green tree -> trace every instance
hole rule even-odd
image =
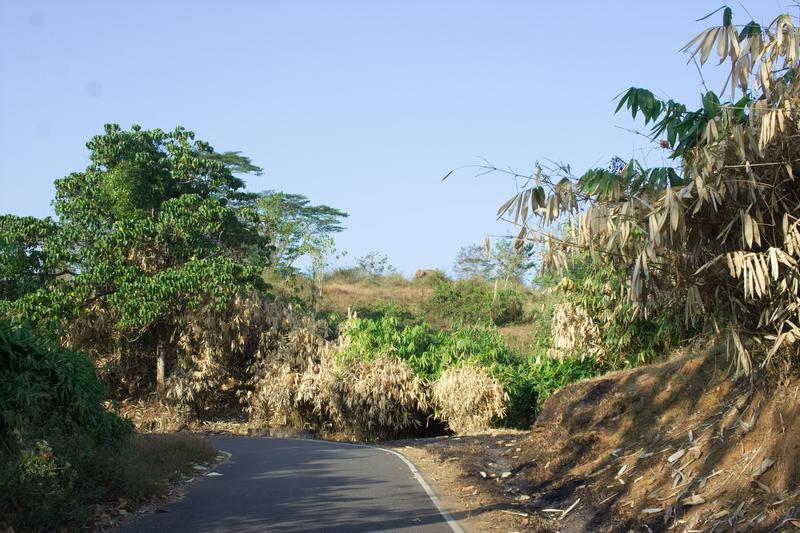
[[[88,315],[100,308],[107,312],[115,331],[128,334],[153,347],[156,383],[162,387],[168,374],[171,319],[177,314],[207,303],[224,306],[236,292],[264,286],[259,275],[271,249],[265,236],[259,234],[254,195],[243,192],[244,182],[233,171],[257,171],[248,159],[236,153],[217,154],[209,144],[194,139],[194,134],[179,127],[171,132],[133,127],[126,131],[115,125],[106,125],[104,133],[89,141],[90,163],[86,169],[57,180],[54,206],[59,222],[5,216],[0,225],[0,247],[3,288],[3,311],[16,320],[68,319]],[[12,287],[8,280],[15,276],[22,276]]]
[[[345,212],[325,205],[312,205],[306,196],[273,191],[267,191],[258,195],[256,202],[259,220],[260,232],[273,244],[268,261],[275,269],[284,274],[297,273],[296,261],[303,255],[312,254],[317,248],[321,238],[344,230],[341,221],[349,215]]]
[[[522,285],[530,272],[536,265],[532,258],[535,252],[535,247],[534,243],[523,243],[522,246],[516,246],[514,242],[510,240],[505,240],[497,243],[492,252],[492,261],[494,265],[494,279],[500,281],[505,288],[511,285]]]
[[[387,274],[391,274],[397,271],[388,261],[388,257],[384,254],[380,252],[373,251],[356,260],[359,269],[363,271],[368,277],[378,277]]]
[[[459,278],[502,282],[503,286],[523,284],[527,275],[534,268],[535,264],[532,258],[535,252],[535,247],[533,243],[524,243],[519,247],[511,240],[499,241],[488,255],[486,246],[470,245],[461,248],[454,263],[454,271]]]
[[[494,270],[494,265],[489,255],[488,257],[484,246],[476,245],[468,245],[461,248],[458,253],[454,265],[454,270],[457,277],[464,279],[480,279],[488,281],[493,278]]]
[[[3,214],[0,218],[0,300],[15,300],[40,288],[49,281],[61,275],[68,275],[73,273],[58,268],[51,263],[51,259],[42,245],[43,241],[52,237],[57,229],[57,225],[51,218],[39,219],[31,217],[20,217]]]

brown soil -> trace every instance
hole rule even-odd
[[[440,492],[448,495],[456,516],[483,515],[478,531],[790,531],[800,526],[800,381],[797,377],[779,382],[753,384],[730,377],[723,349],[707,346],[677,354],[662,363],[614,373],[568,386],[550,397],[531,432],[499,433],[410,441],[398,449],[416,461]]]

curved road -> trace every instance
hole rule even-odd
[[[186,487],[186,498],[165,507],[164,511],[142,517],[119,530],[131,533],[201,532],[220,531],[250,532],[261,531],[299,532],[322,531],[336,533],[372,531],[451,533],[462,531],[443,516],[407,464],[395,454],[376,448],[323,441],[245,437],[211,437],[213,445],[232,454],[231,459],[214,470],[223,476],[205,477]]]

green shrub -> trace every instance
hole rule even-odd
[[[412,283],[421,286],[432,286],[441,282],[451,282],[450,278],[442,271],[437,269],[423,269],[417,271],[412,279]]]
[[[37,338],[26,328],[14,328],[0,322],[0,460],[0,516],[24,528],[51,525],[55,519],[65,522],[78,518],[82,508],[79,504],[80,492],[75,490],[81,479],[81,466],[90,462],[98,447],[117,441],[130,432],[130,425],[104,408],[105,390],[97,378],[93,364],[82,354],[47,343]]]
[[[455,282],[443,281],[436,283],[433,293],[422,305],[423,311],[434,318],[445,320],[455,323],[488,324],[502,325],[520,322],[524,320],[524,308],[526,296],[523,290],[519,288],[510,288],[498,290],[495,294],[494,287],[484,282],[477,280],[460,280]]]
[[[559,286],[562,299],[585,311],[591,321],[597,328],[604,358],[613,366],[631,366],[650,362],[659,354],[665,352],[680,339],[690,337],[697,329],[690,324],[685,324],[682,309],[679,313],[673,308],[665,307],[651,311],[648,317],[640,316],[633,312],[629,301],[621,297],[627,274],[606,262],[586,256],[578,256],[571,261]],[[570,353],[569,356],[580,356],[582,353]],[[560,332],[553,331],[554,336]],[[578,350],[585,349],[579,345]]]
[[[394,300],[378,301],[368,305],[357,306],[354,310],[358,317],[363,318],[376,319],[380,319],[384,317],[391,317],[397,319],[402,325],[411,325],[421,321],[415,313],[400,304]]]
[[[541,410],[546,400],[557,390],[569,384],[600,375],[610,370],[608,366],[602,365],[588,358],[582,360],[578,357],[571,357],[560,361],[550,358],[542,358],[541,360],[531,359],[525,373],[525,383],[530,385],[535,398],[534,417],[531,421],[532,423]]]
[[[489,370],[490,374],[500,382],[508,396],[504,424],[513,427],[528,427],[535,415],[536,387],[530,380],[527,360],[510,350],[501,334],[493,326],[457,326],[450,330],[439,330],[427,323],[404,325],[395,317],[385,316],[375,320],[360,318],[350,320],[341,331],[346,338],[346,348],[340,353],[340,357],[354,361],[369,360],[380,354],[388,354],[406,360],[416,374],[428,385],[434,383],[445,370],[468,362],[477,364]]]

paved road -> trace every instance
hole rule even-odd
[[[374,531],[453,533],[452,529],[405,463],[395,455],[379,449],[321,441],[240,437],[213,437],[212,442],[217,448],[232,453],[231,460],[215,469],[223,476],[203,478],[188,486],[185,499],[163,508],[168,512],[155,513],[137,520],[121,530],[127,533],[166,532],[255,531],[305,532],[320,531],[336,533]]]

